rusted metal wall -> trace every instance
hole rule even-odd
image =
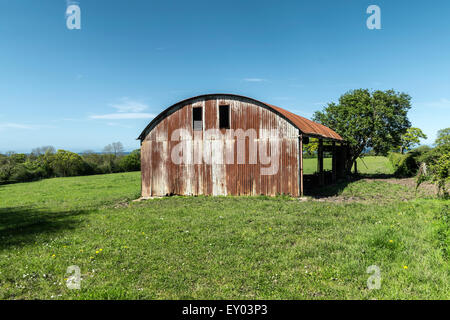
[[[295,196],[299,196],[299,130],[290,123],[263,105],[253,100],[240,97],[233,97],[217,95],[185,101],[174,109],[151,129],[142,140],[141,149],[142,197],[169,195],[173,194],[182,195],[265,195],[288,194]],[[245,138],[245,164],[238,164],[236,151],[238,142],[235,136],[226,135],[226,129],[220,130],[223,135],[220,142],[213,142],[221,147],[215,151],[213,156],[222,159],[209,164],[203,162],[199,164],[193,163],[175,164],[171,157],[172,151],[181,142],[172,140],[172,135],[177,128],[186,130],[182,137],[192,158],[201,157],[205,149],[211,146],[211,138],[205,137],[205,130],[219,128],[218,109],[220,105],[229,105],[231,112],[230,121],[231,129],[238,130],[254,129],[257,134],[256,138],[258,142],[262,139],[261,133],[265,130],[276,130],[276,138],[280,144],[278,170],[274,175],[262,175],[260,170],[271,166],[262,164],[258,153],[257,164],[251,164],[249,157],[249,139]],[[203,131],[192,131],[192,107],[203,107]],[[234,155],[234,163],[228,165],[226,157],[226,149]]]

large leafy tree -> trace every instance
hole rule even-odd
[[[407,129],[406,133],[401,136],[401,145],[400,150],[402,154],[403,154],[405,150],[409,150],[420,143],[420,139],[427,139],[427,136],[423,133],[421,129],[413,127]]]
[[[139,171],[141,168],[140,153],[140,149],[137,149],[125,156],[120,160],[120,167],[125,171]]]
[[[435,141],[435,145],[438,147],[445,145],[450,145],[450,127],[448,128],[442,129],[437,132],[437,137]]]
[[[392,148],[401,144],[401,137],[411,125],[407,117],[407,113],[411,106],[410,103],[411,97],[405,93],[400,93],[393,90],[381,91],[377,90],[372,92],[367,89],[356,89],[348,92],[341,96],[338,103],[329,103],[327,107],[322,111],[315,112],[313,119],[331,128],[341,135],[348,144],[350,151],[350,155],[346,166],[349,171],[351,166],[366,148],[373,148],[376,153],[385,154]]]
[[[51,155],[51,166],[54,172],[59,176],[65,177],[68,176],[72,176],[76,175],[80,173],[83,167],[83,161],[81,157],[77,154],[69,151],[63,150],[59,150],[53,155]]]
[[[318,149],[318,139],[316,138],[310,138],[308,144],[304,144],[303,147],[307,154],[311,156],[315,154],[315,153]]]

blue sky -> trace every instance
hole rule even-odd
[[[65,12],[68,0],[0,0],[0,151],[30,152],[33,147],[49,145],[74,151],[97,150],[114,141],[121,141],[129,151],[140,146],[136,138],[152,117],[177,101],[199,94],[221,92],[241,94],[283,107],[308,118],[328,102],[336,101],[346,91],[357,88],[390,89],[407,92],[412,96],[413,107],[409,115],[413,125],[422,129],[429,137],[427,143],[432,143],[438,130],[450,126],[450,1],[363,0],[329,1],[324,0],[296,1],[232,0],[226,1],[86,0],[78,1],[81,11],[81,30],[67,30]],[[367,7],[373,3],[381,8],[381,30],[370,30],[366,27]]]

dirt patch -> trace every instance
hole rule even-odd
[[[342,203],[361,202],[365,200],[365,199],[359,197],[355,197],[351,196],[352,197],[342,196],[332,196],[328,197],[320,198],[315,198],[311,199],[314,201],[321,202],[327,202]]]
[[[121,201],[117,203],[112,207],[116,208],[114,209],[125,208],[129,206],[129,204],[128,200],[121,200]]]

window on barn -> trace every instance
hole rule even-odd
[[[224,106],[219,106],[219,128],[222,129],[229,129],[230,127],[230,107],[227,105],[222,105]]]
[[[197,131],[201,131],[203,122],[202,121],[202,107],[194,107],[193,110],[193,130]]]

